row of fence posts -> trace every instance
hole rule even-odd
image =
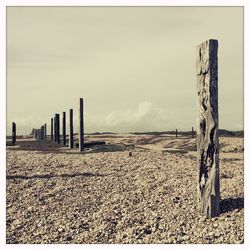
[[[54,118],[51,118],[51,141],[54,141],[60,144],[60,116],[59,114],[55,114]],[[79,151],[83,151],[84,149],[84,137],[83,116],[83,100],[84,99],[80,98],[80,105],[79,116],[80,120],[79,133]],[[46,124],[42,125],[40,129],[33,129],[32,132],[33,135],[36,140],[47,140],[47,124],[45,123]],[[69,148],[73,148],[73,109],[70,109],[69,114],[70,118],[69,119]],[[65,147],[66,145],[66,112],[63,112],[62,125],[62,143]],[[12,144],[15,145],[16,143],[16,124],[14,121],[12,124]],[[196,137],[195,136],[195,132],[193,126],[192,128],[192,138]],[[178,136],[178,131],[176,128],[176,139]]]
[[[196,137],[195,136],[195,132],[193,126],[192,128],[192,138]],[[177,139],[178,136],[178,130],[176,128],[175,135]]]
[[[54,141],[59,144],[61,143],[60,124],[60,114],[56,113],[51,119],[51,141]],[[84,129],[83,108],[83,98],[80,98],[79,119],[79,151],[84,151]],[[68,143],[69,148],[73,148],[74,146],[74,141],[73,120],[73,109],[70,109],[69,112],[69,145]],[[46,140],[47,136],[47,127],[46,123],[39,129],[34,129],[34,138],[38,140]],[[62,142],[63,146],[66,146],[66,112],[63,112],[62,117]]]
[[[34,129],[33,128],[32,133],[35,139],[40,140],[47,140],[47,124],[45,123],[46,124],[42,125],[40,129]]]

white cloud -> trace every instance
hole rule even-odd
[[[37,115],[30,115],[26,117],[17,116],[9,117],[8,116],[7,123],[7,135],[10,135],[11,133],[12,126],[12,122],[15,122],[16,124],[17,134],[19,135],[24,134],[28,134],[31,132],[32,128],[39,128],[44,124],[44,120],[41,116]],[[47,125],[48,127],[48,124]]]
[[[143,131],[154,131],[165,130],[169,127],[171,120],[172,115],[167,113],[162,109],[154,105],[149,101],[144,101],[139,103],[136,109],[132,110],[131,109],[125,110],[121,112],[113,111],[106,115],[100,116],[101,115],[92,116],[86,115],[86,120],[87,124],[86,125],[87,130],[94,131],[92,130],[99,131],[122,132]]]

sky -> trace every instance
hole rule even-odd
[[[85,132],[121,132],[182,130],[191,130],[192,127],[196,128],[197,116],[196,46],[208,39],[217,39],[219,44],[218,55],[219,126],[223,129],[236,130],[243,130],[243,7],[238,7],[7,7],[7,134],[11,134],[11,122],[17,122],[17,134],[29,134],[33,128],[39,128],[46,122],[50,132],[50,119],[57,113],[61,114],[65,111],[68,119],[70,107],[74,109],[74,130],[78,130],[78,120],[79,98],[84,98],[84,122]]]

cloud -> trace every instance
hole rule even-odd
[[[44,124],[44,120],[42,116],[38,115],[30,115],[26,117],[23,117],[19,115],[15,115],[17,116],[12,116],[7,118],[7,135],[10,135],[11,133],[12,126],[12,122],[15,122],[17,127],[16,129],[18,135],[31,133],[32,128],[39,128]],[[47,125],[48,127],[48,124]]]
[[[117,110],[113,110],[106,114],[94,114],[88,111],[84,111],[84,130],[86,133],[93,132],[133,132],[162,131],[173,130],[176,128],[181,129],[190,127],[192,123],[187,117],[180,120],[175,112],[169,111],[169,109],[164,109],[157,106],[150,101],[142,101],[132,108],[121,111]],[[24,118],[20,115],[13,117],[8,117],[7,126],[7,133],[11,134],[11,121],[16,121],[18,134],[29,134],[33,128],[38,128],[46,122],[47,122],[47,132],[50,133],[50,118],[45,114],[38,115],[31,115]],[[78,110],[74,109],[73,123],[74,127],[74,132],[78,132],[79,127]],[[68,114],[66,114],[66,134],[69,130],[69,125]],[[58,112],[60,115],[60,122],[62,117],[62,112]]]
[[[99,116],[101,115],[90,117],[89,115],[85,118],[89,123],[86,128],[94,128],[98,131],[122,132],[141,131],[152,131],[163,130],[169,127],[170,119],[172,115],[168,114],[162,109],[154,105],[149,101],[144,101],[139,103],[136,109],[132,110],[130,109],[122,111],[123,112],[113,111],[105,116]],[[163,125],[166,124],[166,127]]]

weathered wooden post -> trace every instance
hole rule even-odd
[[[44,127],[44,140],[48,139],[47,138],[47,124],[45,122]]]
[[[39,139],[44,140],[44,126],[41,126],[41,130],[40,128],[41,134],[41,138]]]
[[[59,145],[60,143],[60,115],[58,114],[56,114],[56,141]]]
[[[69,125],[69,148],[73,148],[73,109],[70,109]]]
[[[39,129],[37,130],[38,136],[38,140],[41,140],[41,129]]]
[[[54,120],[54,140],[56,143],[57,139],[57,131],[56,133],[57,125],[56,115],[55,113]]]
[[[53,141],[53,122],[54,124],[53,118],[51,118],[51,141]]]
[[[34,138],[37,139],[37,129],[35,129],[34,132]]]
[[[67,113],[63,112],[62,127],[62,136],[63,144],[65,147],[66,143],[66,114]]]
[[[220,200],[220,191],[219,168],[219,150],[218,127],[218,61],[217,57],[218,45],[218,40],[208,40],[197,46],[197,57],[196,61],[197,73],[198,101],[198,115],[197,138],[198,166],[199,171],[198,180],[198,190],[199,208],[202,214],[203,214],[208,218],[219,216],[220,212],[219,206]]]
[[[12,122],[12,144],[15,145],[16,143],[16,123],[14,122]]]
[[[39,140],[42,140],[43,138],[43,133],[42,128],[41,126],[39,132],[40,130],[40,136]]]
[[[192,138],[194,138],[194,128],[192,126]]]
[[[79,150],[81,153],[84,149],[84,134],[83,129],[84,131],[83,118],[83,98],[80,98],[80,102],[79,115]]]
[[[178,135],[178,130],[176,128],[176,139]]]

